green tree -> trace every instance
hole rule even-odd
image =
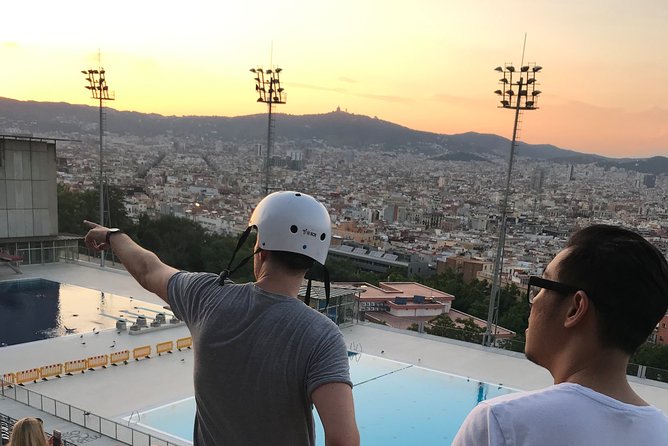
[[[508,287],[504,287],[501,291],[499,309],[499,325],[500,325],[522,335],[528,326],[528,319],[530,308],[526,297],[526,293],[521,292],[514,284]]]
[[[238,238],[229,236],[209,235],[205,240],[203,244],[201,253],[203,264],[203,271],[218,273],[222,271],[227,267],[238,241]],[[231,279],[236,282],[241,283],[249,282],[254,280],[253,265],[253,259],[251,259],[234,274]],[[251,254],[255,245],[256,235],[252,233],[236,255],[232,268],[237,266],[239,262]]]
[[[89,212],[84,193],[70,190],[70,188],[61,184],[57,184],[58,215],[58,222],[59,232],[63,233],[82,234],[85,230],[83,222]],[[92,212],[90,216],[92,219]]]
[[[457,318],[456,321],[452,321],[447,315],[441,314],[430,321],[432,325],[431,329],[425,330],[429,333],[435,335],[464,341],[477,343],[481,342],[481,336],[485,329],[478,326],[472,318]]]
[[[387,275],[385,279],[380,281],[397,282],[402,282],[411,281],[412,279],[406,275],[403,271],[397,268],[391,267],[388,271]]]
[[[226,268],[237,245],[238,237],[209,234],[200,224],[189,219],[167,215],[151,218],[143,214],[130,234],[140,245],[153,252],[164,262],[176,268],[191,271],[219,273]],[[242,283],[254,280],[253,265],[253,260],[251,257],[231,278],[236,282]],[[232,268],[236,267],[242,260],[252,254],[256,238],[252,232],[236,256]]]
[[[99,222],[99,189],[97,188],[80,191],[73,190],[66,185],[58,184],[57,189],[59,233],[83,234],[88,230],[83,223],[83,219],[95,222]],[[123,229],[128,232],[132,226],[131,220],[127,216],[124,204],[124,192],[116,187],[107,187],[108,216],[108,220],[105,224]]]
[[[204,271],[203,246],[209,241],[206,232],[202,226],[192,220],[168,215],[164,215],[154,219],[142,214],[131,235],[141,246],[153,252],[165,263],[176,268],[191,271]]]
[[[512,351],[519,352],[524,352],[526,339],[523,334],[518,334],[511,339],[502,339],[498,341],[497,346],[500,348]]]
[[[646,343],[639,348],[632,357],[630,361],[632,363],[668,370],[668,345]]]
[[[428,286],[454,295],[453,307],[456,309],[474,316],[486,319],[488,306],[490,289],[486,281],[482,281],[474,280],[467,284],[463,279],[463,275],[451,269],[447,269],[442,273],[426,279],[417,278],[416,280]]]
[[[108,212],[105,218],[105,225],[112,227],[117,227],[125,231],[129,230],[133,225],[132,220],[127,215],[125,207],[125,202],[126,194],[124,190],[118,187],[112,186],[106,186],[105,188],[106,212]],[[96,197],[99,201],[99,196],[96,192]]]
[[[455,324],[450,317],[444,314],[440,314],[435,318],[430,321],[431,325],[437,327],[454,328]]]
[[[334,258],[330,256],[326,262],[326,266],[330,274],[330,279],[334,282],[366,282],[377,286],[379,282],[385,280],[387,276],[383,274],[366,271],[360,269],[348,261]]]
[[[482,339],[481,336],[485,331],[485,328],[478,326],[472,318],[459,318],[455,320],[458,325],[458,327],[462,331],[461,340],[465,341],[470,342],[480,343]]]

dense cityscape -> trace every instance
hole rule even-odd
[[[357,150],[313,144],[313,148],[293,149],[297,144],[280,138],[273,152],[270,188],[305,191],[319,197],[330,210],[335,229],[344,244],[356,244],[369,250],[393,253],[406,262],[421,262],[434,268],[448,256],[463,256],[491,263],[498,233],[499,205],[502,199],[506,161],[501,159],[481,161],[441,161],[420,153],[388,153],[372,149]],[[574,228],[597,222],[625,225],[636,229],[662,248],[668,247],[667,177],[592,164],[577,164],[521,159],[513,173],[505,265],[506,280],[520,284],[523,276],[540,273]],[[264,194],[264,157],[259,143],[238,144],[219,140],[165,136],[150,138],[114,134],[112,130],[105,140],[105,168],[109,183],[127,190],[125,207],[129,216],[169,214],[193,219],[212,232],[233,235],[242,233],[252,208]],[[87,135],[53,133],[53,137],[80,139],[84,142],[58,142],[58,181],[74,189],[96,188],[98,173],[97,140]],[[491,274],[488,266],[481,274]]]
[[[346,337],[349,362],[388,361],[389,373],[379,372],[371,381],[399,373],[406,381],[420,385],[423,373],[453,373],[477,397],[459,407],[454,423],[444,435],[439,423],[419,423],[420,436],[450,440],[473,404],[510,391],[501,382],[524,387],[524,352],[529,315],[526,286],[539,276],[575,230],[599,222],[635,228],[665,252],[668,247],[668,177],[661,173],[644,173],[603,163],[519,156],[512,176],[498,313],[486,318],[494,272],[508,160],[492,154],[442,156],[410,145],[403,150],[384,150],[379,143],[361,147],[338,146],[323,139],[294,140],[280,135],[280,116],[276,121],[279,135],[271,153],[269,184],[265,183],[266,152],[260,141],[168,133],[151,136],[106,131],[102,152],[107,204],[104,225],[124,226],[113,219],[110,195],[124,209],[128,234],[142,232],[159,244],[151,246],[167,264],[176,265],[188,258],[208,261],[206,271],[219,273],[236,237],[247,228],[249,215],[268,190],[303,190],[323,202],[332,217],[333,237],[328,260],[339,261],[364,279],[334,279],[330,299],[317,281],[308,305],[324,313]],[[140,367],[133,368],[133,380],[141,379],[146,390],[156,381],[147,366],[154,342],[157,353],[175,353],[167,328],[177,336],[175,359],[153,359],[163,367],[181,367],[192,358],[192,336],[170,307],[160,306],[156,294],[139,290],[146,304],[134,299],[139,287],[119,263],[97,263],[82,241],[81,221],[94,213],[100,175],[100,140],[93,134],[96,125],[56,115],[71,128],[40,131],[38,123],[1,118],[7,133],[1,135],[7,224],[0,227],[2,263],[18,273],[38,277],[0,283],[8,302],[49,299],[48,309],[41,302],[41,317],[21,330],[11,328],[0,346],[12,368],[4,371],[2,387],[11,400],[20,401],[17,385],[31,384],[31,391],[51,392],[50,377],[129,363],[130,351]],[[90,402],[84,394],[98,396],[98,382],[88,381],[96,390],[61,397],[75,405],[93,405],[107,428],[91,426],[73,405],[53,423],[64,428],[69,444],[80,439],[77,424],[89,430],[87,439],[108,437],[142,446],[166,435],[165,445],[190,444],[189,423],[179,423],[185,434],[133,422],[134,400]],[[636,380],[664,382],[668,316],[664,316],[624,371]],[[170,373],[179,387],[168,399],[187,397],[167,407],[183,406],[185,419],[196,410],[183,367]],[[432,389],[407,388],[399,400],[423,408],[427,400],[415,395],[431,395]],[[19,306],[3,313],[0,326],[31,318]],[[71,218],[82,202],[59,201],[63,194],[88,198],[87,215]],[[70,305],[62,287],[83,286],[87,297]],[[112,353],[71,360],[66,357],[90,346],[94,354],[105,348]],[[373,425],[381,412],[374,410],[357,415],[361,426]],[[382,428],[365,435],[383,445],[390,429]],[[122,300],[118,317],[107,312],[107,300]],[[154,388],[150,393],[151,406],[165,402],[162,391]],[[356,401],[372,401],[363,387],[356,387]],[[502,372],[504,359],[523,360]],[[310,283],[299,288],[298,299],[310,294]],[[63,343],[63,349],[49,349],[48,341]],[[25,343],[35,350],[30,355],[19,352]],[[161,221],[172,225],[166,232],[156,230]],[[18,420],[1,414],[8,427]],[[110,381],[118,379],[113,373],[99,376]],[[397,442],[413,436],[413,426]],[[493,351],[479,357],[477,347]],[[210,242],[206,249],[189,249]],[[84,332],[94,323],[92,334]]]

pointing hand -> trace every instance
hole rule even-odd
[[[90,221],[84,220],[84,224],[90,228],[84,239],[87,246],[91,249],[97,251],[102,251],[108,248],[106,241],[105,243],[107,233],[109,229],[105,227]]]

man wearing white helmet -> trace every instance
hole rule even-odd
[[[324,265],[331,238],[331,224],[328,212],[321,203],[309,195],[288,191],[270,194],[258,204],[237,247],[237,252],[252,229],[257,229],[257,240],[253,255],[256,283],[234,284],[226,280],[237,269],[229,270],[235,255],[221,275],[181,272],[161,262],[155,254],[142,248],[119,231],[87,222],[91,228],[85,238],[88,245],[95,250],[112,249],[126,268],[143,287],[159,296],[169,304],[177,317],[185,321],[192,335],[195,355],[194,378],[197,409],[194,432],[194,445],[315,445],[315,437],[312,407],[316,407],[325,430],[325,445],[359,445],[359,435],[355,419],[346,345],[337,326],[324,315],[310,308],[297,298],[305,274],[314,261]]]

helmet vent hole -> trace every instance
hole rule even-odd
[[[262,242],[262,246],[265,246],[266,244],[266,242]]]
[[[320,237],[321,240],[324,241],[326,237],[326,234],[324,233],[322,233]]]
[[[307,249],[307,245],[303,245],[303,249]]]
[[[299,197],[302,195],[299,193],[295,193],[295,196]]]
[[[297,233],[298,229],[299,228],[295,225],[293,225],[290,227],[290,231],[294,234],[295,233]]]

